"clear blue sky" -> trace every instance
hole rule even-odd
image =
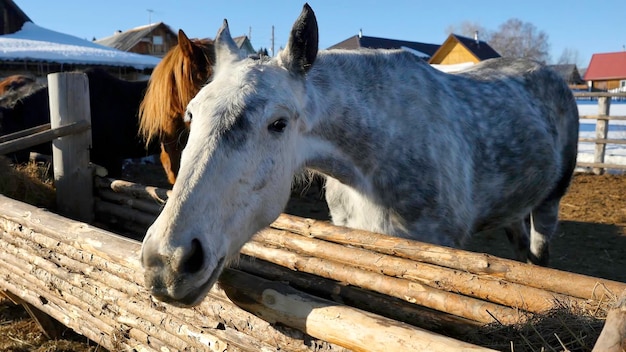
[[[326,48],[358,33],[361,28],[364,35],[439,44],[446,39],[446,27],[466,21],[475,22],[490,30],[494,30],[507,19],[515,17],[532,24],[549,35],[552,60],[557,60],[565,48],[575,49],[579,55],[578,65],[586,67],[593,53],[621,51],[626,43],[625,17],[626,11],[626,0],[526,0],[522,1],[500,0],[449,0],[445,1],[399,0],[308,0],[318,19],[321,48]],[[224,18],[228,19],[233,36],[250,34],[255,49],[271,46],[271,27],[275,27],[275,50],[285,45],[291,26],[301,10],[304,1],[284,0],[223,0],[219,1],[179,0],[112,0],[102,1],[80,0],[14,0],[22,10],[39,26],[89,40],[109,36],[116,30],[125,30],[153,22],[165,22],[175,31],[181,27],[189,37],[214,37]]]

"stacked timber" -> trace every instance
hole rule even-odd
[[[389,350],[472,351],[489,349],[462,342],[448,336],[461,336],[488,323],[512,324],[522,322],[533,313],[541,313],[564,305],[596,308],[626,288],[623,283],[533,266],[496,257],[334,226],[326,222],[283,215],[244,246],[237,268],[227,269],[220,278],[220,288],[213,288],[202,304],[191,309],[181,309],[154,301],[143,287],[142,272],[138,258],[140,247],[139,242],[1,197],[0,207],[11,210],[0,215],[0,285],[79,332],[110,349],[131,348],[142,350],[174,349],[225,350],[279,350],[292,351]],[[158,214],[168,196],[167,190],[110,179],[96,179],[96,218],[123,227],[140,238]]]

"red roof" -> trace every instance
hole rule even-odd
[[[622,52],[605,53],[593,54],[591,60],[584,76],[584,80],[590,81],[597,80],[626,79],[626,51],[620,51]]]

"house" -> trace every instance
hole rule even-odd
[[[361,48],[384,49],[404,49],[413,53],[427,60],[436,52],[440,45],[424,43],[399,40],[382,38],[376,37],[364,36],[360,33],[359,34],[351,37],[328,48],[329,49],[344,49],[355,50]]]
[[[247,56],[256,54],[256,52],[253,47],[249,39],[246,35],[235,37],[233,39],[235,42],[241,53],[243,57],[247,57]]]
[[[96,43],[128,52],[132,52],[140,54],[150,55],[162,58],[173,46],[177,45],[178,38],[177,31],[175,33],[169,26],[162,22],[141,26],[125,31],[117,31],[114,35],[104,38],[95,41]],[[256,53],[246,35],[233,38],[233,39],[244,57]]]
[[[99,44],[117,49],[122,51],[159,57],[163,57],[171,48],[177,44],[177,32],[175,32],[167,25],[162,22],[141,26],[125,31],[118,31],[111,36],[94,41]]]
[[[99,67],[120,78],[131,79],[145,79],[160,60],[154,57],[125,52],[107,47],[70,35],[58,32],[38,26],[11,0],[0,0],[0,11],[2,11],[1,25],[3,32],[0,36],[0,79],[15,74],[29,75],[43,81],[49,73],[73,71],[85,69],[91,67]]]
[[[486,42],[479,40],[477,32],[474,39],[455,34],[450,34],[444,42],[432,56],[429,61],[430,64],[445,65],[451,65],[465,63],[477,63],[487,59],[501,57],[491,46],[489,46]]]
[[[549,67],[557,72],[568,84],[572,89],[586,89],[586,84],[579,72],[577,65],[573,64],[556,64],[554,65],[549,65]]]
[[[33,22],[12,0],[0,0],[0,35],[10,34],[16,32],[21,29],[25,22]]]
[[[584,76],[584,80],[588,82],[590,87],[594,90],[609,91],[607,90],[626,91],[626,51],[620,51],[622,52],[599,53],[593,54]]]

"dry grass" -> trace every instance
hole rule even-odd
[[[480,328],[473,334],[463,337],[462,340],[501,351],[520,352],[541,352],[545,351],[562,352],[576,352],[591,351],[601,332],[610,306],[617,301],[614,296],[610,300],[599,305],[593,310],[585,309],[571,305],[566,302],[558,302],[556,307],[543,314],[529,314],[525,322],[513,325],[505,325],[497,323],[493,323]]]
[[[0,194],[43,208],[53,209],[55,205],[55,192],[50,168],[50,164],[31,162],[26,164],[14,165],[5,157],[0,156]]]

